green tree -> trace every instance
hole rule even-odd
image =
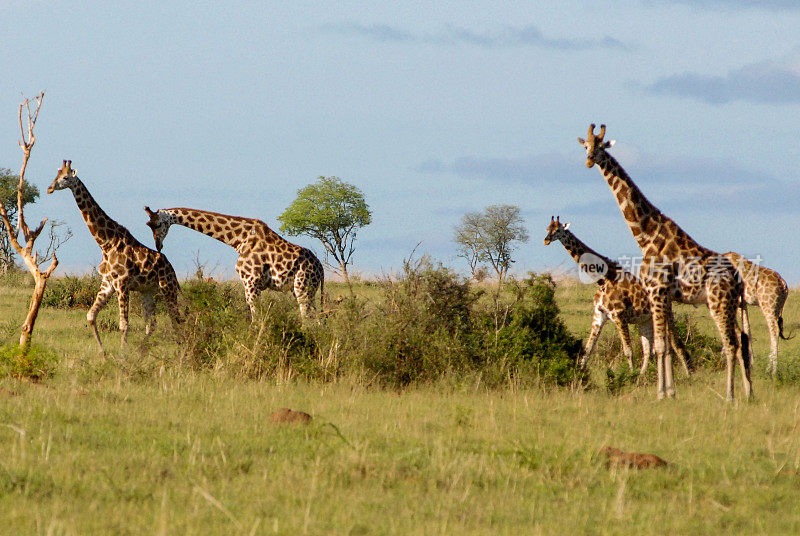
[[[326,251],[326,258],[331,255],[339,266],[333,270],[343,276],[349,284],[347,267],[350,263],[354,251],[357,231],[371,222],[372,214],[360,189],[337,178],[320,176],[316,182],[298,190],[297,197],[278,219],[281,223],[280,231],[293,236],[306,235],[320,240]]]
[[[497,275],[499,282],[503,281],[513,261],[512,253],[519,243],[528,242],[529,236],[524,225],[524,221],[520,215],[520,207],[513,205],[495,205],[487,207],[483,212],[468,213],[463,216],[460,224],[455,227],[454,240],[459,245],[459,255],[467,260],[474,275],[480,261],[489,263]]]
[[[12,231],[16,233],[17,206],[18,196],[17,190],[19,181],[19,175],[6,168],[0,168],[0,201],[5,209],[9,219],[14,227]],[[4,273],[14,266],[14,260],[16,252],[10,241],[8,233],[4,226],[0,225],[0,272]],[[26,180],[23,181],[22,198],[23,206],[36,201],[40,194],[37,187]]]

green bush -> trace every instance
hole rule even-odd
[[[0,274],[0,285],[8,287],[34,287],[34,281],[32,276],[25,267],[12,266],[14,267],[9,267],[5,273]]]
[[[563,386],[585,378],[574,367],[582,342],[571,336],[560,318],[554,295],[555,284],[548,276],[532,276],[520,282],[514,282],[488,305],[483,290],[475,290],[465,278],[426,257],[416,262],[406,261],[400,277],[383,279],[374,286],[378,296],[373,301],[352,296],[329,303],[326,311],[313,318],[301,320],[293,294],[265,291],[260,299],[260,313],[252,324],[239,284],[216,283],[197,277],[183,284],[183,299],[187,306],[186,330],[180,352],[181,361],[193,366],[206,367],[249,378],[265,376],[296,377],[330,380],[347,373],[384,387],[399,388],[415,383],[436,381],[444,377],[456,379],[480,377],[485,384],[494,385],[524,376]]]
[[[403,386],[413,382],[433,380],[447,373],[468,370],[480,361],[480,349],[476,335],[472,307],[478,296],[470,289],[468,282],[450,270],[424,256],[416,265],[406,260],[402,276],[396,281],[385,280],[382,286],[384,297],[361,328],[367,330],[363,334],[362,364],[367,372],[377,377],[381,383],[397,386]]]
[[[722,355],[722,343],[715,329],[713,334],[703,334],[694,320],[690,318],[688,314],[683,313],[675,316],[674,326],[676,338],[683,342],[692,362],[692,367],[696,370],[703,368],[709,368],[713,370],[722,370],[725,365]]]
[[[181,358],[195,366],[212,365],[231,348],[232,344],[245,328],[245,322],[249,317],[249,313],[242,300],[237,299],[238,290],[234,285],[210,281],[197,277],[182,284],[182,300],[186,305],[186,317],[182,329],[184,335],[181,347]]]
[[[19,344],[8,344],[0,348],[0,377],[29,378],[27,379],[39,380],[51,376],[54,372],[57,362],[55,353],[45,347],[33,344],[23,356]]]
[[[639,377],[638,370],[630,367],[627,362],[622,361],[618,363],[616,367],[606,367],[605,376],[605,387],[607,392],[612,395],[619,395],[625,387],[635,384]]]
[[[96,296],[100,289],[101,279],[96,270],[89,275],[81,276],[74,276],[54,277],[48,280],[41,306],[59,308],[90,308],[94,302]]]
[[[496,319],[497,314],[484,316],[484,322],[490,321],[497,327],[495,349],[512,362],[528,362],[545,382],[563,386],[588,379],[585,372],[578,370],[576,364],[583,343],[571,334],[559,315],[559,309],[555,301],[555,283],[549,274],[539,275],[531,273],[528,278],[520,282],[511,281],[510,290],[515,294],[515,302],[503,311],[503,320],[500,324]]]

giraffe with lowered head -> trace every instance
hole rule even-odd
[[[569,227],[569,223],[561,224],[559,218],[551,218],[543,244],[548,245],[553,241],[560,241],[569,254],[579,265],[582,271],[589,262],[600,262],[603,268],[596,281],[598,288],[593,299],[593,321],[580,364],[582,368],[590,356],[606,321],[610,319],[616,326],[627,362],[633,368],[631,341],[628,326],[632,324],[636,325],[640,334],[643,354],[640,376],[644,374],[647,368],[652,349],[653,333],[652,320],[646,291],[635,276],[624,269],[622,265],[598,253],[576,237]],[[686,374],[690,374],[689,363],[685,349],[675,337],[674,330],[670,324],[669,337],[670,346],[680,358]]]
[[[726,257],[700,245],[672,220],[655,207],[644,195],[622,167],[607,151],[615,142],[604,140],[606,126],[601,124],[599,135],[594,133],[595,125],[589,126],[587,139],[577,138],[586,151],[586,165],[590,168],[597,165],[615,197],[625,221],[642,252],[642,260],[639,277],[647,292],[653,319],[654,341],[658,375],[657,395],[659,399],[675,396],[672,362],[668,357],[666,345],[672,301],[693,304],[706,303],[720,335],[727,366],[726,399],[731,402],[734,396],[734,359],[738,359],[741,369],[744,393],[747,398],[752,396],[749,345],[744,334],[739,344],[740,331],[736,318],[737,307],[745,316],[744,286],[730,260]]]
[[[137,291],[141,293],[147,336],[152,333],[156,325],[154,296],[158,292],[165,297],[174,326],[181,322],[177,304],[179,285],[175,272],[165,255],[148,248],[135,239],[127,229],[109,217],[97,203],[71,166],[71,160],[64,160],[54,180],[47,190],[48,194],[67,188],[71,190],[88,229],[102,250],[102,259],[98,269],[101,279],[101,287],[86,317],[100,348],[104,352],[95,321],[97,315],[112,294],[117,292],[119,308],[119,327],[123,344],[127,342],[129,302],[130,291]]]
[[[736,268],[745,285],[744,295],[748,305],[758,305],[765,319],[770,338],[770,351],[767,371],[773,376],[777,373],[778,339],[788,340],[793,337],[784,337],[782,311],[788,295],[788,286],[785,280],[774,270],[756,264],[735,252],[729,252],[724,254]],[[750,338],[750,327],[746,317],[743,329]]]
[[[301,316],[305,317],[314,306],[314,296],[319,287],[321,303],[324,286],[324,266],[310,250],[284,240],[265,223],[257,219],[226,215],[207,211],[188,208],[169,208],[153,211],[148,207],[143,207],[150,218],[147,223],[153,233],[157,250],[161,251],[164,239],[171,225],[176,224],[195,230],[229,245],[239,253],[235,268],[242,281],[252,320],[256,314],[256,299],[263,289],[286,290],[291,288],[299,305]]]

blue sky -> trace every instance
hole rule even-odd
[[[599,171],[585,168],[583,151],[576,142],[591,122],[607,124],[617,158],[652,201],[705,247],[760,257],[793,284],[800,283],[797,249],[800,224],[800,9],[797,2],[766,0],[570,2],[378,2],[272,2],[0,2],[0,166],[18,170],[21,161],[16,112],[21,96],[47,90],[28,176],[44,192],[63,159],[69,159],[102,207],[148,246],[153,244],[142,207],[186,206],[263,219],[277,230],[277,218],[301,188],[321,175],[335,175],[363,189],[375,222],[360,232],[354,269],[375,275],[397,269],[414,248],[465,271],[451,238],[463,213],[502,203],[520,205],[532,240],[517,251],[515,271],[574,267],[562,247],[541,245],[550,216],[559,214],[583,240],[605,255],[637,255],[637,248]],[[67,191],[46,195],[29,210],[29,221],[45,216],[66,222],[76,235],[61,249],[62,273],[87,271],[101,256]],[[187,229],[174,228],[163,249],[180,273],[189,273],[196,255],[219,275],[232,275],[235,251]],[[289,238],[321,253],[321,246],[309,238]]]

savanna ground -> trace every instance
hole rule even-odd
[[[628,380],[614,359],[618,342],[613,326],[607,325],[592,365],[590,387],[557,386],[522,375],[489,382],[479,373],[456,376],[448,373],[399,386],[377,382],[366,372],[357,373],[325,361],[349,359],[347,355],[333,355],[341,340],[316,357],[314,375],[293,371],[283,357],[258,369],[251,331],[244,327],[243,341],[196,340],[206,326],[196,323],[179,339],[162,313],[156,335],[143,344],[143,321],[134,316],[128,349],[119,349],[114,299],[99,320],[110,356],[100,357],[85,321],[85,308],[43,307],[33,336],[44,371],[41,381],[22,381],[9,374],[0,383],[0,533],[7,534],[709,534],[725,533],[800,534],[800,337],[781,344],[780,379],[765,376],[768,339],[760,311],[750,307],[755,339],[754,402],[724,403],[724,372],[712,363],[688,379],[678,372],[678,399],[657,403],[652,379],[643,386]],[[554,294],[568,329],[580,338],[588,335],[592,287],[562,281]],[[14,342],[31,292],[20,277],[0,284],[0,331],[4,343]],[[666,468],[640,471],[607,467],[598,452],[604,445],[657,454],[672,464]],[[310,425],[273,425],[268,416],[282,406],[309,412],[315,418]],[[679,306],[678,313],[700,337],[713,329],[706,310]],[[793,290],[785,311],[787,332],[798,329],[800,296]],[[386,299],[371,284],[357,284],[355,290],[363,301]],[[346,287],[327,284],[328,295],[347,294]],[[216,358],[204,361],[196,355],[217,351]],[[228,318],[214,319],[222,330]],[[288,336],[285,329],[268,340]]]

